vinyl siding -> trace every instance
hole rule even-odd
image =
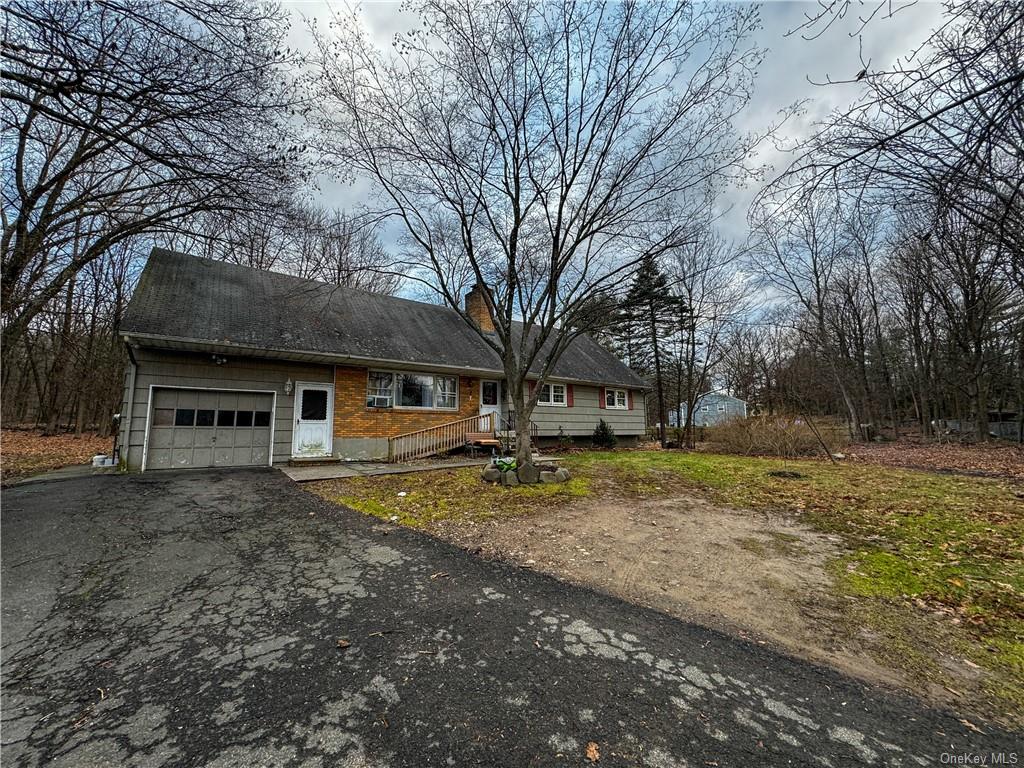
[[[236,390],[261,390],[277,392],[274,425],[273,462],[287,461],[291,455],[293,412],[293,395],[284,394],[285,380],[332,383],[334,379],[334,366],[248,358],[230,358],[224,365],[216,365],[208,354],[179,353],[137,348],[134,353],[138,366],[136,376],[134,400],[131,417],[126,419],[130,365],[125,377],[120,440],[121,456],[131,470],[141,469],[151,386]]]
[[[697,400],[693,420],[695,426],[712,426],[733,419],[746,417],[746,402],[732,396],[710,393]],[[669,422],[670,426],[676,426],[677,415],[675,409],[669,413]],[[686,420],[687,404],[682,404],[680,408],[684,425]],[[720,406],[725,408],[724,412],[719,410]],[[708,410],[704,411],[705,406]]]
[[[560,427],[567,436],[588,436],[592,434],[600,419],[604,419],[612,428],[617,435],[639,435],[645,432],[645,412],[644,393],[639,390],[632,390],[633,398],[633,410],[599,408],[600,388],[581,385],[573,385],[574,403],[572,407],[548,406],[539,405],[534,409],[532,420],[538,427],[540,436],[557,436]]]

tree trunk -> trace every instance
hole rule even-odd
[[[657,327],[653,310],[650,314],[650,320],[655,370],[658,411],[659,433],[660,445],[662,449],[666,448],[666,424],[667,416],[664,399],[664,384],[661,365],[660,350],[658,340]]]

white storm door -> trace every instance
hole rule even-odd
[[[322,457],[332,455],[333,417],[333,403],[334,389],[333,384],[297,383],[295,387],[293,444],[292,457]]]
[[[493,413],[493,425],[495,429],[501,429],[500,420],[500,382],[495,380],[481,380],[480,385],[480,412],[481,418],[489,413]],[[487,422],[482,418],[480,426],[482,430],[487,428]]]

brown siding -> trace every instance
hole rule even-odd
[[[339,438],[386,438],[450,422],[479,413],[479,378],[460,376],[458,411],[446,410],[410,410],[366,407],[368,368],[336,366],[335,374],[334,437]]]

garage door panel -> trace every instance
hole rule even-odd
[[[171,464],[171,451],[167,448],[158,448],[149,450],[148,461],[148,467],[155,469],[163,469],[170,468]]]
[[[217,446],[213,452],[213,466],[232,466],[234,463],[234,450],[230,447]]]
[[[155,449],[170,448],[173,443],[173,430],[171,429],[154,427],[151,431],[150,444],[151,449]]]
[[[252,452],[251,447],[247,446],[240,447],[236,446],[233,452],[233,464],[250,464],[253,462],[252,457]]]
[[[190,428],[173,428],[173,433],[172,446],[176,448],[192,447],[195,437],[195,430]]]
[[[156,388],[153,395],[146,467],[152,469],[170,469],[190,467],[267,465],[271,455],[271,440],[273,397],[269,394],[238,392],[227,390],[200,390]]]
[[[197,394],[197,407],[204,409],[217,409],[219,397],[217,392],[202,391]]]
[[[193,456],[193,449],[190,447],[186,448],[171,448],[171,467],[178,468],[189,467],[194,466],[192,462]]]
[[[198,447],[193,450],[192,461],[192,465],[196,467],[205,467],[213,465],[213,446],[209,447]]]
[[[238,393],[220,392],[218,395],[218,408],[226,410],[235,410],[237,406]]]

